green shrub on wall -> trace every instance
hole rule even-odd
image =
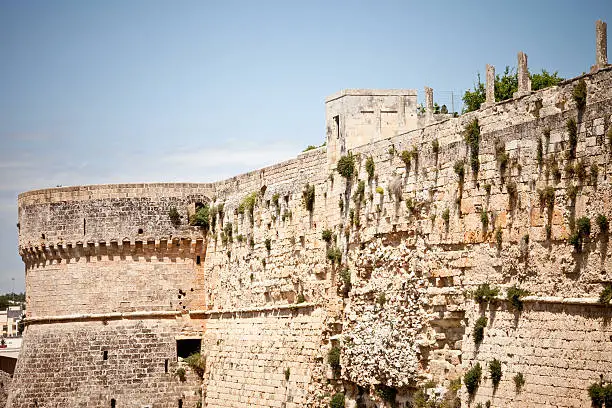
[[[330,349],[328,353],[327,358],[328,363],[332,369],[332,370],[336,371],[340,370],[341,367],[340,362],[340,354],[341,352],[339,347],[334,346]]]
[[[472,368],[465,373],[464,378],[464,382],[467,391],[470,396],[474,395],[480,383],[482,374],[482,368],[479,362],[475,364]]]
[[[176,207],[171,207],[169,210],[169,214],[168,214],[172,224],[176,226],[180,225],[180,215]]]
[[[374,177],[375,167],[374,160],[372,156],[370,156],[366,159],[365,168],[368,175],[368,180],[371,181]]]
[[[511,307],[518,311],[522,311],[524,306],[523,305],[522,297],[527,296],[530,294],[529,292],[516,286],[514,286],[507,289],[507,299],[510,303]]]
[[[581,79],[574,87],[572,92],[572,96],[577,105],[578,109],[582,109],[586,106],[587,94],[587,86],[585,80]]]
[[[522,389],[525,383],[525,380],[523,374],[519,372],[513,378],[515,385],[516,392],[520,392]]]
[[[502,366],[500,361],[496,359],[491,360],[488,365],[489,367],[490,376],[493,384],[495,390],[498,386],[501,380],[502,376]]]
[[[355,173],[355,160],[353,155],[350,152],[349,154],[341,157],[338,162],[336,167],[339,174],[348,180],[348,179],[352,178]]]
[[[315,187],[314,185],[306,184],[302,193],[302,198],[303,204],[307,211],[311,212],[314,210],[315,196]]]
[[[208,231],[210,227],[209,216],[209,205],[205,204],[197,210],[196,213],[191,216],[190,221],[190,225],[195,226],[201,227],[203,230]]]
[[[499,294],[499,288],[490,286],[489,283],[485,283],[478,286],[476,290],[472,294],[472,296],[476,302],[481,304],[490,302],[494,301]]]
[[[483,341],[484,337],[484,329],[486,328],[488,321],[487,317],[481,316],[476,322],[473,331],[474,340],[475,344],[479,344]]]
[[[330,408],[345,408],[345,397],[344,393],[337,393],[335,394],[334,394],[330,401]]]

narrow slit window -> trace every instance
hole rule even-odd
[[[165,371],[165,373],[168,373],[168,369],[169,361],[168,359],[165,359],[164,365]]]
[[[83,219],[83,234],[85,237],[86,233],[86,219]]]
[[[341,138],[340,137],[340,132],[339,119],[339,115],[333,117],[333,118],[335,125],[337,139]]]

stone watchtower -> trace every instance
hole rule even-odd
[[[353,148],[397,135],[417,128],[417,90],[404,89],[396,90],[376,90],[352,89],[342,91],[327,98],[325,102],[326,112],[326,134],[328,162],[333,168],[339,158]]]
[[[189,319],[185,309],[197,308],[202,300],[202,266],[207,240],[200,230],[186,225],[187,214],[183,213],[174,221],[183,225],[176,226],[168,213],[173,209],[183,212],[188,208],[208,201],[208,184],[134,184],[87,186],[33,191],[19,195],[19,250],[26,267],[27,321],[24,344],[18,362],[8,407],[106,407],[181,406],[186,395],[192,395],[195,402],[199,383],[194,377],[182,382],[175,379],[177,356],[199,350],[202,322]]]

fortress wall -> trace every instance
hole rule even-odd
[[[318,300],[324,299],[326,283],[322,277],[326,268],[321,262],[325,255],[325,246],[321,244],[320,235],[321,226],[326,224],[325,200],[322,186],[327,175],[324,170],[326,158],[324,149],[318,149],[301,155],[295,160],[238,177],[217,186],[217,203],[223,202],[225,215],[223,224],[210,234],[205,267],[205,280],[207,287],[207,306],[214,308],[250,307],[276,303],[292,303],[301,289],[311,301],[316,295]],[[253,221],[248,213],[238,214],[237,209],[244,197],[253,192],[261,192],[264,185],[264,193],[259,196],[253,214]],[[312,217],[302,204],[302,191],[308,183],[315,186],[316,196]],[[223,243],[222,228],[232,223],[232,242]],[[279,207],[275,206],[271,201],[275,194],[279,194]],[[265,241],[270,239],[270,251],[266,250]]]
[[[484,315],[489,319],[489,326],[485,331],[485,338],[477,350],[470,338],[464,345],[464,360],[466,368],[480,360],[484,376],[473,403],[491,401],[493,407],[586,407],[592,405],[586,389],[599,379],[602,374],[607,381],[612,370],[612,327],[610,323],[612,312],[611,307],[526,302],[524,311],[520,314],[501,304],[496,307],[470,308],[469,312],[474,318]],[[495,358],[502,362],[502,378],[497,390],[493,390],[487,363]],[[513,378],[518,373],[522,373],[526,383],[521,390],[517,391]]]
[[[32,325],[28,327],[18,362],[7,406],[12,408],[57,407],[107,408],[111,406],[111,399],[115,399],[117,407],[141,408],[145,406],[164,408],[177,408],[179,399],[183,400],[185,407],[193,407],[198,400],[199,378],[188,368],[186,382],[181,382],[174,374],[178,368],[175,345],[175,334],[181,330],[181,323],[173,318],[164,320],[118,320]],[[108,350],[108,359],[103,361],[103,353]],[[168,359],[168,373],[165,372],[165,359]]]
[[[33,315],[77,313],[107,311],[206,309],[203,353],[209,353],[205,377],[206,401],[213,406],[277,406],[312,402],[313,406],[326,406],[327,394],[346,386],[348,398],[356,400],[358,392],[380,383],[399,389],[399,400],[410,399],[415,387],[430,379],[444,385],[463,374],[475,360],[484,365],[493,355],[502,360],[508,373],[524,370],[528,385],[518,397],[502,387],[497,398],[534,405],[548,393],[534,386],[549,381],[559,383],[572,357],[557,358],[541,365],[536,353],[547,353],[544,340],[557,338],[560,327],[575,324],[584,342],[566,340],[568,357],[592,347],[608,353],[606,319],[598,305],[571,307],[553,301],[526,310],[517,323],[502,305],[496,319],[491,321],[481,350],[474,355],[471,335],[477,314],[467,291],[486,281],[505,289],[515,283],[539,296],[596,298],[605,282],[612,281],[612,267],[606,236],[599,233],[593,219],[598,212],[612,219],[610,149],[605,134],[612,122],[612,69],[584,76],[588,88],[587,109],[578,111],[571,93],[579,78],[539,92],[353,149],[359,169],[358,178],[347,184],[326,158],[338,156],[333,144],[301,154],[298,158],[213,184],[100,186],[35,191],[20,196],[20,244],[27,270],[28,293]],[[196,200],[223,207],[223,215],[208,234],[184,223]],[[578,120],[577,158],[586,162],[587,177],[582,180],[563,168],[578,161],[564,159],[568,148],[567,119]],[[566,243],[573,221],[586,214],[592,221],[592,233],[581,254]],[[464,128],[477,117],[481,132],[478,176],[470,168],[470,152],[463,138]],[[90,322],[49,325],[31,324],[26,333],[35,345],[56,326],[67,339]],[[312,310],[235,313],[232,309],[296,304],[300,298],[315,305]],[[340,378],[329,373],[325,357],[332,344],[342,346]],[[598,372],[588,371],[590,376],[575,384],[576,401],[584,401],[587,385],[597,380]],[[538,190],[552,186],[556,195],[552,212],[540,203]],[[241,201],[250,193],[259,192],[252,216],[239,211]],[[536,350],[521,361],[507,354],[505,344]],[[304,209],[303,192],[307,183],[315,187],[314,211]],[[544,165],[537,165],[537,139],[545,141],[545,129],[550,129],[550,140],[544,146]],[[503,179],[496,155],[496,144],[510,157]],[[183,217],[180,227],[171,226],[167,213],[175,205]],[[461,188],[453,167],[458,160],[465,160],[465,180]],[[342,267],[326,259],[329,248],[338,248],[342,255]],[[364,166],[368,155],[375,160],[375,176],[369,181]],[[414,149],[419,153],[407,168],[400,152]],[[125,282],[120,289],[104,290],[103,275],[111,282]],[[339,275],[344,265],[349,268],[351,284],[346,286]],[[488,400],[490,391],[484,381],[476,400]],[[527,366],[546,366],[541,377],[533,377]],[[367,182],[362,200],[354,198],[360,180]],[[291,373],[289,381],[285,381],[283,360],[293,362]],[[336,235],[329,244],[320,237],[325,227]],[[194,286],[180,305],[176,291]],[[553,160],[561,171],[561,181],[554,181]],[[130,325],[125,335],[136,336],[142,329]],[[598,165],[596,181],[589,176],[591,163]],[[516,200],[511,201],[508,186],[516,185]],[[383,404],[372,391],[369,404]],[[489,225],[484,229],[480,218],[484,209]],[[439,154],[432,152],[432,140],[439,141]],[[498,248],[495,231],[498,227],[503,237]],[[153,319],[142,324],[165,324],[166,320]],[[171,344],[164,338],[156,340],[159,347]],[[198,253],[203,258],[200,266],[193,265]],[[91,326],[91,336],[105,333]],[[178,244],[175,255],[164,252]],[[70,389],[56,398],[75,394]],[[568,197],[575,185],[576,199]],[[82,236],[83,218],[88,232]],[[297,348],[302,340],[310,346]],[[532,327],[544,328],[535,335]],[[271,201],[278,194],[278,207]],[[15,377],[28,377],[25,370]]]
[[[280,407],[295,408],[307,406],[316,402],[313,395],[314,383],[319,381],[322,375],[320,365],[316,363],[321,335],[322,325],[321,309],[306,307],[293,310],[289,309],[263,312],[215,314],[208,319],[204,347],[207,351],[207,369],[205,407]]]
[[[410,378],[446,383],[465,372],[472,361],[461,356],[469,347],[475,316],[464,313],[472,302],[464,292],[486,282],[505,288],[516,284],[536,295],[597,298],[605,282],[612,282],[612,265],[605,235],[600,235],[594,217],[601,213],[612,219],[610,151],[605,135],[612,118],[612,101],[609,94],[612,72],[608,70],[585,78],[588,89],[587,107],[582,113],[577,110],[571,94],[577,80],[435,125],[356,149],[354,153],[361,153],[359,179],[367,180],[364,167],[367,156],[374,157],[377,179],[366,185],[366,200],[360,207],[360,227],[350,226],[350,240],[342,242],[351,272],[351,291],[346,302],[342,333],[347,342],[343,349],[343,377],[357,384],[375,384],[379,381],[400,388],[410,384]],[[566,120],[574,117],[578,123],[577,157],[586,163],[587,174],[591,164],[597,164],[597,180],[591,180],[589,175],[582,181],[565,171],[568,138]],[[576,312],[592,329],[583,333],[585,343],[575,343],[569,346],[576,353],[588,353],[586,343],[604,346],[598,306],[585,306]],[[481,127],[480,170],[475,180],[469,164],[469,150],[463,140],[463,128],[476,116]],[[567,242],[571,223],[583,215],[591,219],[593,233],[582,254],[577,254]],[[504,183],[495,156],[495,143],[502,140],[510,157]],[[419,152],[418,167],[412,161],[409,173],[397,154],[388,153],[392,145],[396,151],[411,150],[414,144]],[[346,214],[329,209],[328,221],[339,235],[350,223]],[[541,307],[556,319],[556,328],[572,324],[563,309],[553,303]],[[540,202],[538,190],[550,185],[555,188],[555,204],[551,214]],[[544,147],[545,164],[540,168],[536,161],[537,139],[545,140],[544,131],[550,127],[550,143]],[[465,180],[459,206],[458,178],[453,169],[456,160],[465,160]],[[555,155],[563,178],[556,183],[547,164]],[[537,404],[541,397],[534,388],[523,391],[522,400]],[[580,401],[585,400],[586,385],[598,380],[599,372],[590,372],[591,377],[581,383]],[[518,195],[515,206],[510,205],[507,185],[516,182]],[[558,359],[549,375],[552,382],[568,360]],[[401,188],[401,203],[388,193],[397,180]],[[435,138],[441,143],[437,163],[430,144]],[[497,226],[503,231],[501,249],[497,248],[495,233]],[[487,213],[489,225],[484,234],[481,218],[483,208]],[[567,197],[570,186],[578,187],[575,203]],[[331,195],[345,195],[343,179]],[[448,228],[441,215],[448,207],[450,214]],[[413,212],[406,207],[407,197],[415,201]],[[382,292],[387,296],[383,307],[376,302]],[[530,337],[531,347],[537,347],[540,338]],[[550,222],[552,238],[546,239],[546,226]],[[505,350],[500,346],[495,351],[501,360]],[[488,356],[475,356],[484,366]],[[384,188],[384,195],[376,194],[376,185]],[[347,197],[351,197],[357,186],[354,182]],[[491,194],[485,192],[484,184],[491,184]],[[530,235],[528,244],[522,244],[524,235]],[[554,328],[542,336],[555,336]],[[547,315],[540,313],[532,317],[545,319]],[[357,210],[353,200],[349,198],[351,208]]]

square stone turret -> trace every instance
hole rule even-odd
[[[417,128],[417,91],[413,89],[379,90],[356,89],[342,91],[326,98],[326,136],[329,168],[335,168],[337,160],[349,150],[362,145],[391,137]]]

